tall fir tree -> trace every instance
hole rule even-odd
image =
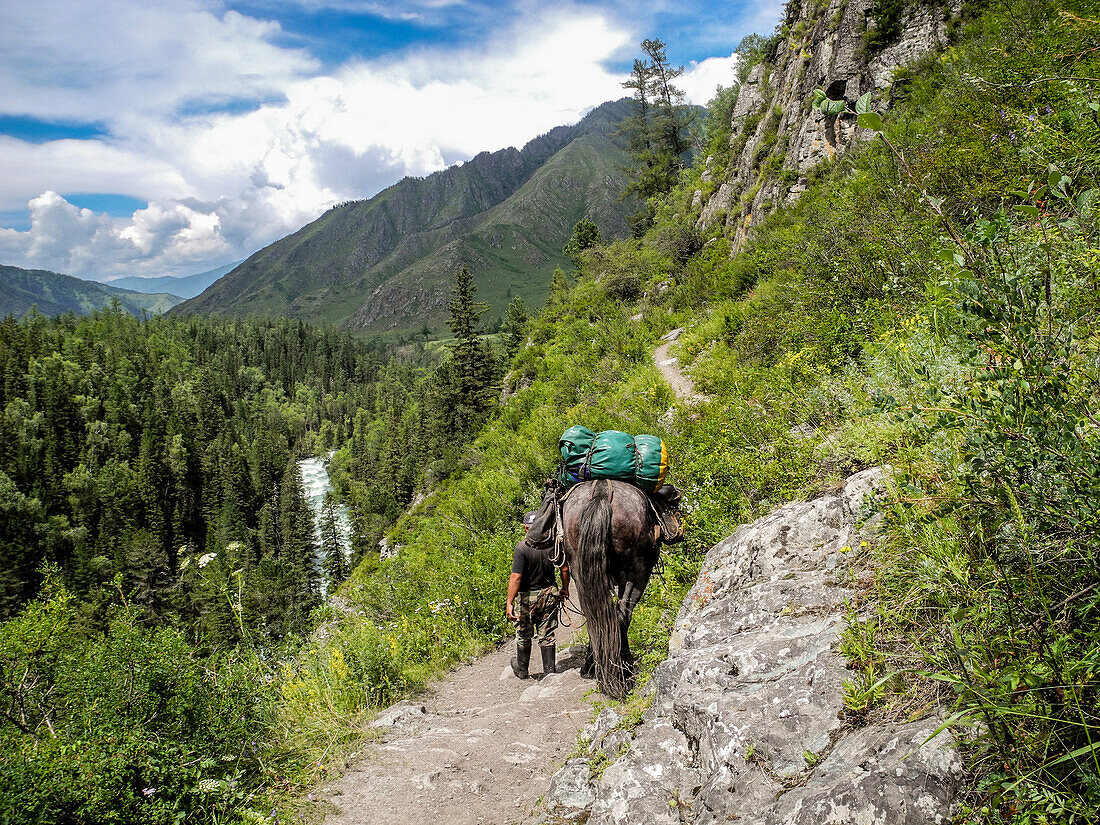
[[[668,60],[665,43],[659,39],[644,39],[640,46],[648,59],[636,59],[629,79],[621,85],[633,91],[635,113],[624,124],[621,131],[627,136],[629,153],[633,162],[632,177],[625,194],[636,194],[645,200],[668,193],[674,187],[685,164],[689,159],[690,141],[688,134],[692,119],[691,108],[686,106],[683,92],[675,86],[675,81],[683,72],[683,67],[672,67]],[[643,211],[631,219],[636,233],[643,231],[652,220],[652,208],[647,204]]]
[[[530,318],[528,309],[521,297],[517,296],[510,303],[502,327],[506,354],[509,359],[513,358],[522,347],[527,334],[527,329]]]
[[[585,218],[575,224],[570,239],[563,249],[563,253],[579,268],[583,251],[603,244],[603,240],[597,225],[589,219]]]
[[[464,266],[456,273],[452,299],[448,303],[449,317],[448,324],[454,336],[451,348],[453,371],[451,392],[453,405],[453,420],[457,435],[470,436],[482,422],[492,396],[496,367],[495,360],[488,346],[482,342],[479,333],[480,320],[487,308],[486,304],[476,300],[477,287],[468,269]]]
[[[336,497],[331,492],[326,495],[320,518],[320,530],[323,564],[329,592],[333,591],[342,582],[347,578],[349,572],[347,561],[340,537]]]

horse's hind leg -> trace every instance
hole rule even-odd
[[[621,657],[628,672],[628,679],[632,684],[635,671],[635,660],[629,646],[628,630],[634,610],[644,594],[645,589],[648,583],[649,575],[637,580],[627,580],[619,589],[618,609],[620,628],[620,645]]]
[[[595,661],[594,654],[590,646],[582,661],[580,668],[580,677],[587,679],[595,678]]]

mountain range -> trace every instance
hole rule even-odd
[[[520,148],[481,153],[469,161],[422,178],[406,178],[369,199],[339,205],[296,232],[260,250],[200,294],[176,307],[172,312],[233,316],[289,316],[313,322],[328,322],[372,333],[443,328],[455,272],[461,265],[469,268],[479,289],[478,298],[489,305],[488,317],[502,316],[513,295],[536,307],[543,303],[554,269],[568,264],[562,250],[576,222],[586,217],[595,222],[606,240],[627,234],[627,218],[638,205],[624,200],[626,155],[615,130],[630,113],[629,99],[601,104],[575,125],[557,127]]]
[[[41,314],[50,316],[68,312],[84,314],[110,306],[117,300],[124,310],[137,317],[162,313],[180,303],[181,297],[167,293],[145,293],[44,270],[30,270],[0,264],[0,318],[10,315],[21,317],[34,305]]]
[[[126,276],[108,282],[110,286],[145,293],[168,293],[184,299],[196,296],[225,274],[238,266],[242,261],[237,262],[215,268],[208,271],[187,276],[162,276],[158,277]]]

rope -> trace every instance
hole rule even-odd
[[[559,619],[559,626],[568,628],[574,626],[566,617],[571,613],[574,615],[579,616],[583,619],[583,612],[570,606],[564,599],[559,599],[558,611]]]

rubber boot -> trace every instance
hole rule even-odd
[[[517,645],[517,656],[511,659],[511,667],[516,677],[520,679],[527,679],[531,652],[531,643],[529,642],[524,646]]]
[[[544,674],[556,673],[556,651],[555,646],[540,647],[542,656],[543,670]]]

